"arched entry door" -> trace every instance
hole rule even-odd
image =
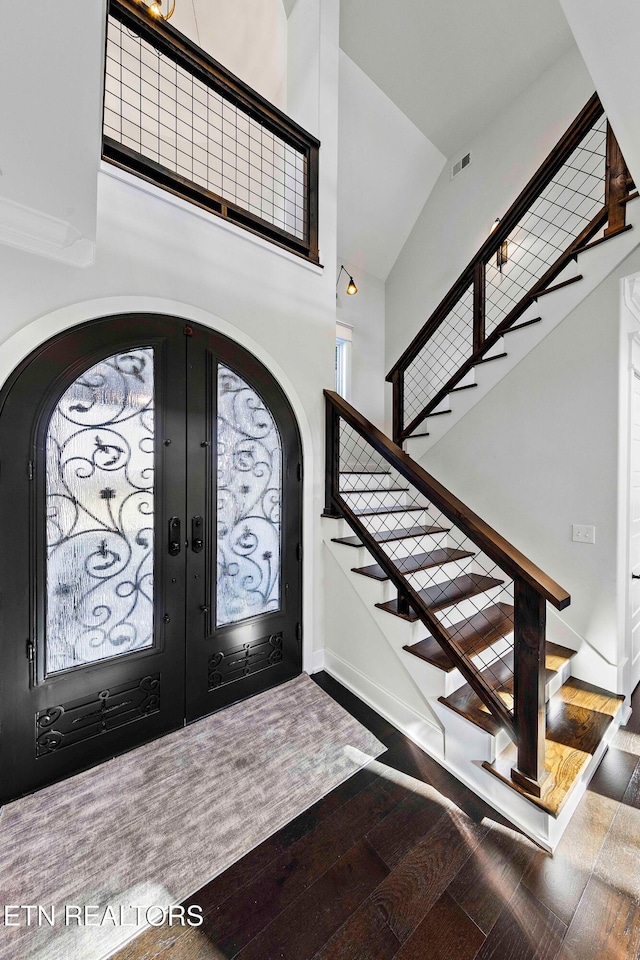
[[[301,445],[294,414],[277,381],[254,356],[227,338],[208,329],[164,316],[131,315],[95,320],[51,340],[25,361],[2,393],[0,413],[0,800],[4,802],[81,770],[298,674],[301,669]]]

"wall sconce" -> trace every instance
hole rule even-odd
[[[496,253],[496,266],[502,273],[502,267],[508,260],[508,240],[505,239],[501,244]],[[491,229],[491,233],[495,230],[500,222],[499,216],[495,221]]]
[[[341,265],[338,275],[336,283],[336,291],[342,272],[345,272],[349,278],[349,282],[346,289],[346,293],[349,295],[354,295],[358,293],[358,289],[354,281],[352,276],[347,272],[345,266]]]
[[[169,20],[175,11],[176,0],[171,0],[171,4],[167,14],[162,14],[162,0],[153,0],[147,7],[148,12],[156,19]]]

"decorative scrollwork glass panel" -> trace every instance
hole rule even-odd
[[[218,365],[217,459],[217,584],[216,625],[221,626],[280,609],[281,526],[280,521],[282,494],[282,449],[280,437],[273,417],[256,391],[228,367]]]
[[[154,473],[154,377],[152,348],[141,348],[104,359],[80,375],[61,397],[51,417],[46,438],[47,595],[46,600],[46,669],[49,674],[152,646],[154,637],[153,591]]]

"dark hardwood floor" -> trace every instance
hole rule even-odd
[[[115,960],[387,960],[639,960],[640,954],[640,687],[634,693],[634,714],[606,755],[553,857],[544,853],[382,718],[324,673],[313,678],[387,746],[387,752],[240,860],[186,902],[203,907],[204,923],[199,928],[164,927],[149,929],[116,955]]]

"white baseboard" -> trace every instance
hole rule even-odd
[[[443,736],[442,730],[345,660],[331,650],[325,649],[324,670],[396,727],[418,745],[436,759],[440,760],[444,753]]]
[[[312,665],[311,674],[323,671],[325,668],[325,652],[324,648],[320,650],[313,651],[312,658]]]

